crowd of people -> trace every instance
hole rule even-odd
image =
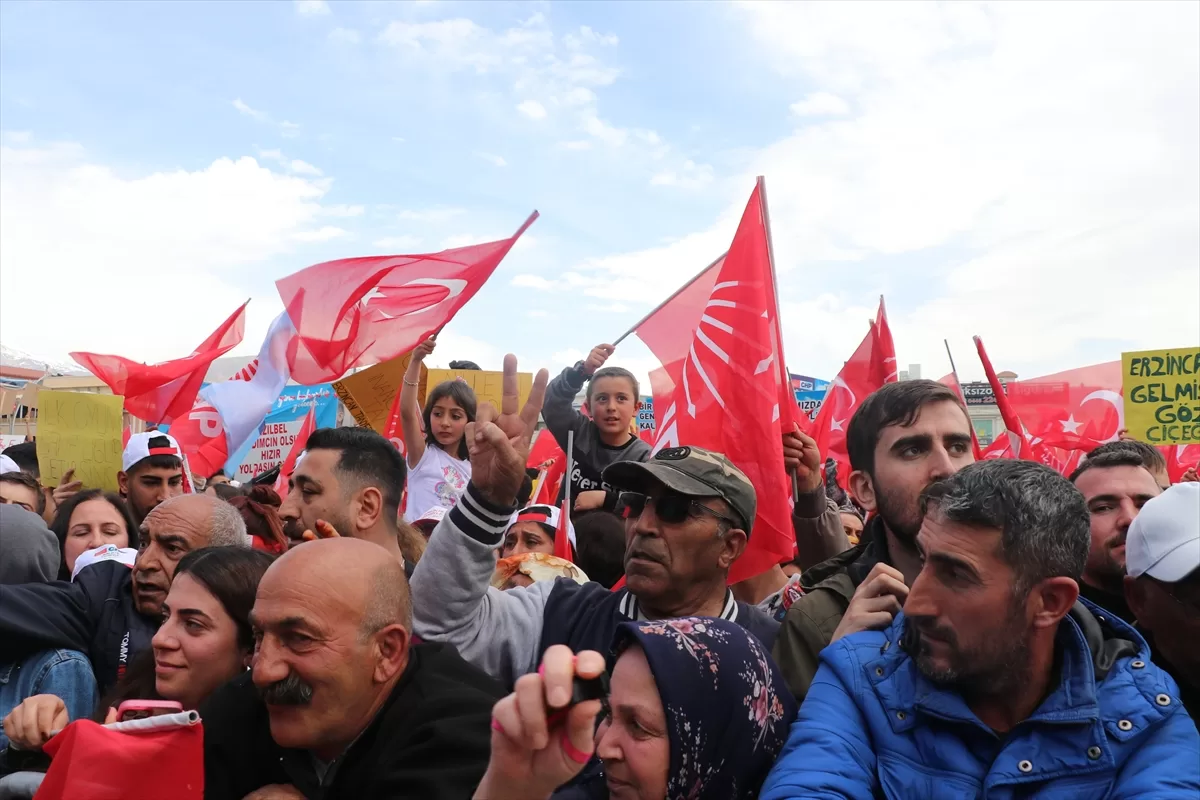
[[[439,384],[418,401],[420,363],[437,345],[431,338],[415,350],[398,401],[403,450],[372,429],[345,427],[314,430],[282,491],[233,483],[224,475],[184,476],[185,455],[171,436],[155,429],[129,438],[114,494],[70,480],[43,486],[33,443],[9,447],[0,470],[0,797],[28,797],[56,762],[43,748],[74,720],[116,723],[130,707],[197,710],[203,723],[203,796],[209,800],[323,800],[389,798],[508,800],[735,800],[739,798],[1196,798],[1200,786],[1200,482],[1170,483],[1158,450],[1127,438],[1097,447],[1068,478],[1036,462],[1004,459],[975,462],[970,419],[956,392],[923,379],[888,384],[863,400],[846,428],[851,472],[839,486],[813,439],[797,428],[780,432],[791,484],[795,557],[731,586],[730,570],[753,536],[759,491],[725,454],[683,444],[654,451],[631,431],[640,390],[633,373],[607,364],[614,348],[603,344],[552,380],[543,369],[521,407],[514,358],[506,358],[502,408],[483,403],[460,380]],[[574,464],[553,502],[533,503],[527,460],[540,419]],[[570,537],[572,561],[561,558],[561,536]]]

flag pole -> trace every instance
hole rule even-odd
[[[951,367],[954,380],[964,404],[966,404],[966,399],[951,351],[948,344],[948,340],[944,338],[944,344]],[[978,440],[973,421],[971,421],[968,412],[968,419],[971,431],[971,435],[973,450],[976,460],[980,460],[982,456],[982,449]]]
[[[685,290],[701,276],[726,256],[727,251],[707,265],[691,279],[686,282],[668,297],[649,312],[629,329],[613,342],[614,347],[618,345],[630,335],[634,333],[636,329],[664,306]]]
[[[767,191],[765,183],[765,177],[760,175],[756,180],[760,196],[764,227],[766,237],[768,256],[776,314],[775,331],[778,353],[778,365],[780,385],[790,392],[790,379],[785,362],[782,337],[782,319],[780,313],[778,283],[776,275],[774,252],[767,198]],[[790,473],[793,495],[793,500],[798,499],[799,492],[798,471],[794,470]]]

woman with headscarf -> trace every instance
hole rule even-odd
[[[754,798],[784,744],[797,706],[769,652],[746,629],[718,618],[689,618],[622,623],[614,638],[611,690],[606,699],[569,704],[576,678],[586,682],[605,672],[604,657],[588,650],[575,656],[563,645],[547,649],[540,672],[518,678],[514,693],[498,702],[493,714],[492,758],[475,796],[479,800],[531,799],[580,800],[750,800]],[[585,774],[570,786],[555,790],[584,770]]]

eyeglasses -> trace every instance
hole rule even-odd
[[[647,507],[652,507],[657,518],[666,524],[679,524],[691,517],[706,514],[726,523],[734,528],[741,527],[739,523],[687,496],[672,492],[668,492],[656,497],[634,492],[623,492],[619,495],[617,511],[625,519],[640,517]]]

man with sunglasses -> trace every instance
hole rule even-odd
[[[619,462],[604,470],[603,482],[625,492],[625,506],[638,517],[626,527],[626,587],[614,592],[595,582],[584,584],[561,580],[501,591],[490,587],[496,552],[508,527],[545,388],[545,372],[539,374],[523,412],[518,412],[515,358],[505,361],[504,412],[493,422],[491,409],[483,409],[467,433],[471,441],[472,479],[460,500],[435,530],[413,576],[414,633],[423,640],[453,643],[464,658],[510,686],[519,676],[536,670],[545,649],[563,643],[575,651],[608,649],[617,626],[623,621],[707,614],[739,623],[771,647],[779,625],[762,611],[736,600],[726,586],[728,567],[744,550],[756,508],[755,489],[745,475],[721,454],[688,447],[665,449],[649,462]]]
[[[1129,525],[1126,543],[1127,576],[1123,579],[1125,596],[1140,629],[1150,645],[1153,662],[1169,673],[1179,685],[1181,701],[1194,721],[1200,722],[1200,482],[1179,483],[1146,503]]]

